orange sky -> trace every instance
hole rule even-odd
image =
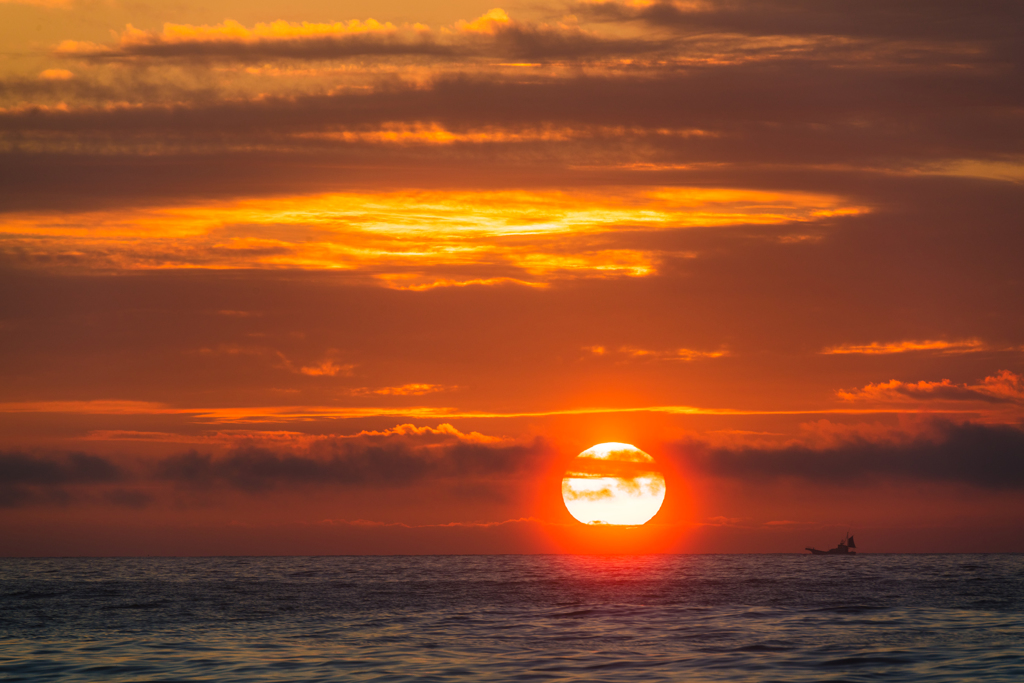
[[[849,529],[865,552],[1024,551],[1024,187],[1023,11],[1013,2],[857,3],[781,0],[519,4],[214,0],[176,3],[0,0],[0,502],[0,552],[9,555],[262,554],[585,552],[793,552],[832,545]],[[592,528],[575,521],[561,501],[561,476],[581,450],[606,441],[632,443],[653,457],[667,481],[664,507],[643,528]]]

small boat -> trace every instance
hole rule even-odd
[[[844,555],[851,554],[856,554],[855,548],[856,548],[854,538],[847,533],[846,538],[840,541],[837,547],[826,551],[809,547],[805,549],[814,555],[825,555],[840,554]]]

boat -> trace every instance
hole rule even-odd
[[[836,548],[828,550],[820,550],[810,547],[804,548],[814,555],[834,555],[832,554],[849,555],[856,554],[854,537],[847,533],[846,538],[841,540]]]

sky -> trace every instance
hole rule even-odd
[[[78,0],[0,0],[0,555],[292,555],[462,553],[745,553],[830,548],[849,530],[863,552],[1024,552],[1024,5],[1013,0],[877,0],[569,1],[560,3]],[[664,481],[664,505],[642,526],[582,525],[562,502],[562,478],[579,453],[604,442],[630,443],[651,457]]]

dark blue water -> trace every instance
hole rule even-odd
[[[449,680],[710,681],[1024,681],[1024,555],[859,555],[854,557],[756,556],[503,556],[143,559],[0,559],[0,681],[445,681]]]

